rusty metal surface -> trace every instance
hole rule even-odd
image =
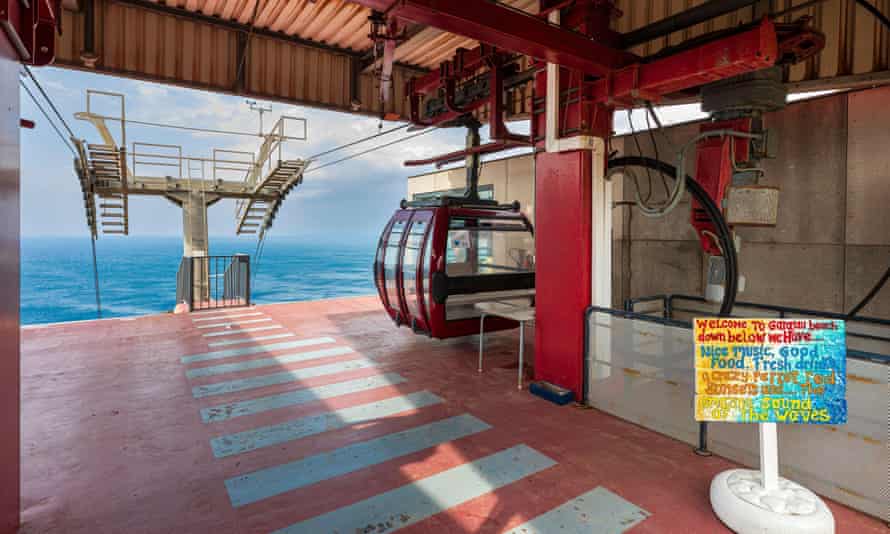
[[[777,22],[790,22],[803,15],[813,16],[813,27],[826,35],[826,47],[820,54],[788,69],[786,75],[786,82],[796,82],[886,71],[890,69],[890,33],[873,16],[857,5],[854,0],[827,0],[820,4],[791,13],[777,20]],[[702,0],[618,0],[617,4],[624,14],[617,22],[615,29],[624,33],[661,19],[702,3]],[[754,20],[754,8],[745,8],[719,18],[644,44],[631,50],[636,53],[646,55],[657,52],[666,46],[672,46],[707,32],[733,27]],[[774,11],[779,12],[804,2],[802,0],[774,0]],[[873,4],[884,13],[890,12],[890,0],[872,0]]]

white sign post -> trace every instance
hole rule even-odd
[[[760,470],[734,469],[719,473],[712,481],[710,489],[711,504],[715,513],[730,529],[739,534],[835,534],[835,525],[833,515],[824,502],[810,490],[778,475],[778,444],[776,423],[759,423],[760,457]]]
[[[776,423],[759,423],[760,458],[761,476],[764,488],[768,492],[775,491],[778,487],[778,444]]]

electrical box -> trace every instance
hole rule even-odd
[[[725,202],[725,215],[728,225],[753,226],[774,226],[777,222],[779,194],[779,189],[775,187],[752,185],[744,186],[730,186],[727,190]]]

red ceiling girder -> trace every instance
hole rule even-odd
[[[588,96],[595,101],[617,104],[637,98],[658,101],[661,96],[741,74],[773,66],[777,62],[778,44],[774,24],[765,18],[760,24],[749,30],[733,35],[645,64],[636,64],[616,71],[610,75],[589,84]]]
[[[378,10],[384,9],[384,4],[390,4],[386,11],[387,15],[438,28],[445,31],[470,38],[507,50],[562,65],[595,76],[604,76],[613,70],[630,64],[638,60],[637,56],[599,43],[575,32],[556,26],[536,16],[491,2],[459,0],[397,0],[393,2],[378,0],[354,0],[363,5]]]

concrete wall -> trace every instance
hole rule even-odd
[[[890,86],[798,102],[766,117],[766,123],[778,140],[778,159],[765,161],[766,175],[764,184],[781,187],[779,219],[775,228],[739,228],[743,242],[740,254],[741,271],[747,277],[747,287],[738,300],[840,312],[850,310],[869,290],[890,262]],[[705,261],[689,219],[688,198],[665,219],[648,219],[628,205],[614,207],[613,305],[620,306],[624,299],[664,293],[704,294]],[[495,197],[505,202],[517,199],[524,201],[534,192],[528,176],[533,170],[533,156],[527,155],[483,165],[482,183],[495,183]],[[465,181],[462,168],[409,179],[408,193],[461,187]],[[670,144],[656,135],[660,159],[673,160],[676,148],[698,132],[698,124],[683,124],[666,130]],[[890,319],[890,287],[885,288],[861,314]],[[635,144],[627,136],[612,140],[612,149],[625,154],[638,154]],[[615,182],[614,199],[633,200],[632,184]],[[643,133],[637,136],[644,155],[655,156],[649,134]],[[654,199],[663,198],[665,190],[658,175],[653,173]],[[648,176],[640,172],[641,187],[648,188]]]
[[[534,223],[534,159],[529,156],[523,156],[498,160],[484,163],[480,177],[480,186],[491,185],[496,199],[505,203],[519,200],[521,207],[521,211]],[[407,184],[407,198],[411,199],[414,193],[451,190],[464,187],[466,183],[466,170],[462,168],[446,170],[410,177]]]
[[[762,183],[781,188],[779,218],[776,227],[737,229],[742,239],[740,267],[747,280],[747,289],[739,295],[739,300],[840,312],[849,310],[866,294],[890,262],[890,131],[890,86],[859,92],[830,96],[792,104],[782,111],[769,114],[764,121],[778,140],[777,159],[765,161],[766,176]],[[626,232],[615,236],[623,253],[615,262],[616,277],[624,286],[624,294],[635,297],[664,292],[702,294],[705,262],[688,219],[690,210],[686,202],[664,221],[647,219],[630,207],[619,208],[616,221]],[[890,286],[863,311],[863,315],[890,318]],[[669,128],[668,137],[675,147],[698,131],[696,124]],[[616,148],[627,154],[637,154],[636,145],[628,138],[616,140]],[[638,136],[644,155],[654,155],[648,135]],[[667,143],[657,138],[661,155],[672,153]],[[631,185],[624,182],[624,199],[632,199]],[[656,197],[663,194],[656,175]]]
[[[4,32],[0,32],[0,282],[0,366],[0,426],[2,433],[0,440],[0,532],[13,532],[18,528],[20,501],[20,395],[19,288],[20,281],[19,264],[19,179],[19,123],[20,117],[18,79],[19,64]]]

